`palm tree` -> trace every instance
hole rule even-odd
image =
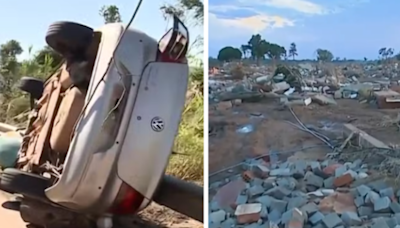
[[[378,52],[382,59],[384,59],[386,55],[387,49],[388,48],[384,47],[378,50],[380,51]]]
[[[293,58],[294,61],[295,59],[295,57],[298,56],[296,44],[295,43],[291,43],[290,46],[289,50],[289,54],[288,56]]]

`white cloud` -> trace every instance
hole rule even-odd
[[[230,30],[229,34],[225,34],[228,38],[232,32],[239,31],[242,33],[246,33],[250,32],[254,33],[258,33],[268,28],[280,28],[290,26],[294,26],[295,21],[279,16],[272,16],[263,14],[246,17],[240,17],[228,19],[224,18],[220,18],[216,15],[211,13],[209,15],[209,21],[210,27],[217,27],[220,29],[213,31],[216,33],[221,33],[221,29],[229,31]]]
[[[320,15],[325,14],[329,12],[329,10],[323,6],[306,0],[256,0],[252,2],[252,4],[257,5],[263,5],[277,8],[288,9],[294,10],[302,13],[309,14]],[[248,4],[248,0],[238,0],[239,3],[244,4]]]

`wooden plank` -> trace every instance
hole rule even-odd
[[[379,148],[390,149],[390,147],[381,141],[375,138],[351,124],[344,124],[345,129],[344,133],[348,136],[352,134],[352,133],[357,135],[355,136],[358,136],[358,140],[357,141],[359,145],[357,145],[366,148],[372,148],[374,147]]]

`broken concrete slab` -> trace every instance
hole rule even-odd
[[[357,213],[353,212],[344,212],[341,217],[344,223],[345,224],[349,226],[357,226],[362,224],[362,220],[359,217]]]

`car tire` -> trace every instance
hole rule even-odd
[[[28,93],[35,99],[40,99],[43,93],[44,89],[44,82],[39,79],[30,77],[22,77],[19,82],[18,88],[23,91]]]
[[[60,21],[62,22],[56,22],[50,25],[45,38],[48,45],[64,57],[69,57],[75,55],[79,55],[85,52],[87,48],[91,43],[93,38],[93,29],[84,25],[72,22]]]
[[[24,196],[41,200],[46,199],[45,190],[50,187],[51,183],[49,179],[39,175],[26,172],[13,168],[9,168],[4,170],[1,174],[0,179],[0,189],[9,193],[16,194],[20,194]]]

